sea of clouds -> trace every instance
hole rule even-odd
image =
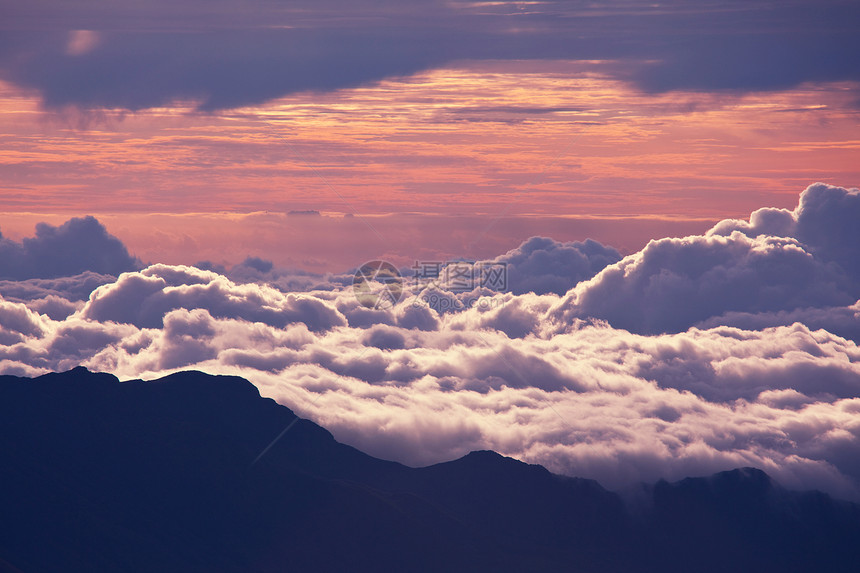
[[[443,281],[404,280],[404,295],[394,307],[366,308],[353,295],[353,274],[322,276],[276,269],[267,261],[251,258],[229,270],[205,262],[195,266],[142,265],[93,218],[74,219],[61,226],[40,225],[35,236],[20,243],[0,238],[0,373],[31,376],[81,365],[129,379],[150,379],[185,368],[246,377],[266,395],[330,430],[336,438],[376,456],[418,466],[448,460],[478,449],[491,449],[565,474],[594,478],[609,487],[622,487],[639,481],[700,475],[741,466],[762,468],[787,487],[819,489],[860,500],[860,200],[860,191],[818,183],[803,191],[796,210],[762,208],[745,220],[723,220],[704,235],[656,240],[628,257],[594,241],[562,243],[538,236],[485,264],[506,264],[508,282],[504,293],[480,285],[470,292],[455,292]]]

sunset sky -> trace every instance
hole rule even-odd
[[[470,2],[434,0],[26,0],[0,0],[0,373],[31,376],[81,365],[128,379],[151,379],[183,369],[244,376],[261,391],[371,455],[415,465],[431,464],[484,448],[612,486],[754,466],[792,487],[817,488],[860,500],[860,57],[860,4],[855,0],[735,0]],[[405,284],[401,300],[390,308],[368,308],[351,290],[356,268],[377,258],[404,270],[418,262],[468,261],[507,268],[505,287]]]
[[[0,30],[0,229],[8,238],[28,237],[39,220],[59,224],[74,215],[94,214],[143,261],[185,263],[206,260],[231,265],[253,254],[283,265],[318,271],[342,271],[379,256],[404,264],[419,258],[487,257],[514,247],[529,236],[543,234],[562,240],[598,239],[629,254],[651,239],[700,232],[722,218],[744,216],[759,206],[793,207],[799,190],[815,181],[851,186],[858,181],[858,23],[860,10],[855,2],[739,1],[665,2],[275,2],[64,2],[2,2]],[[322,218],[287,216],[290,211],[320,211]]]

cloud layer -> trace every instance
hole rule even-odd
[[[860,351],[855,340],[860,328],[860,295],[853,265],[860,255],[851,216],[860,200],[859,191],[818,184],[805,190],[795,211],[759,210],[747,221],[722,221],[706,235],[654,241],[641,251],[617,261],[617,253],[596,243],[562,244],[536,237],[502,257],[523,275],[519,292],[472,291],[464,308],[439,312],[427,304],[416,286],[393,308],[370,309],[360,305],[343,277],[327,277],[292,293],[259,280],[278,271],[252,259],[235,272],[260,282],[239,282],[212,270],[158,264],[124,274],[100,286],[70,314],[48,312],[48,298],[0,301],[0,372],[30,375],[82,365],[128,378],[148,378],[185,368],[245,376],[268,395],[331,430],[338,439],[374,455],[413,464],[429,464],[485,448],[544,465],[557,472],[594,478],[613,488],[639,481],[709,473],[741,466],[761,467],[789,487],[819,487],[845,497],[860,498]],[[466,300],[440,285],[435,294]],[[62,305],[62,295],[54,294],[51,304]],[[555,294],[567,280],[571,290]]]
[[[574,0],[525,4],[513,2],[482,3],[423,1],[404,3],[329,0],[317,2],[214,4],[190,0],[136,4],[73,4],[51,0],[21,3],[3,1],[7,29],[0,55],[0,78],[40,91],[47,106],[115,107],[133,110],[163,105],[176,100],[191,101],[208,110],[253,104],[300,91],[337,89],[428,69],[454,60],[571,59],[612,61],[606,70],[647,90],[753,91],[789,88],[805,82],[859,80],[857,27],[860,10],[851,0],[828,0],[812,4],[799,0],[781,2],[728,0],[694,5],[676,0],[650,5],[611,1],[597,6]]]
[[[580,284],[559,301],[550,314],[551,320],[562,330],[577,318],[598,318],[607,320],[614,326],[641,333],[681,332],[703,321],[712,325],[718,323],[721,315],[773,313],[846,306],[860,298],[859,262],[860,254],[860,192],[818,183],[804,190],[796,210],[762,209],[752,213],[749,221],[726,220],[719,223],[705,235],[652,241],[641,251],[607,268],[593,279]]]
[[[49,279],[74,275],[85,272],[113,275],[141,268],[140,260],[130,255],[121,241],[108,233],[104,226],[92,216],[80,218],[73,218],[58,227],[45,223],[37,224],[35,237],[24,238],[21,243],[0,237],[0,279],[24,280],[29,279]]]
[[[621,255],[617,250],[590,239],[583,242],[560,243],[546,237],[532,237],[515,249],[490,261],[506,265],[508,290],[517,295],[532,292],[538,294],[556,293],[561,296],[581,281],[591,278],[608,265],[620,261]]]

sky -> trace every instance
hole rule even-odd
[[[857,182],[858,63],[856,30],[860,9],[855,2],[744,1],[640,2],[243,1],[67,2],[44,0],[25,2],[0,2],[0,120],[3,142],[0,155],[0,230],[10,238],[27,237],[40,220],[60,224],[71,216],[95,215],[146,262],[236,264],[249,255],[308,270],[337,272],[375,258],[394,259],[399,265],[423,257],[488,257],[512,248],[532,235],[545,234],[560,240],[598,239],[631,254],[653,238],[701,232],[725,217],[740,217],[761,206],[793,207],[799,190],[816,181],[849,186]],[[299,220],[288,212],[320,211],[322,218]]]
[[[338,439],[378,456],[418,466],[448,460],[476,449],[489,449],[613,487],[755,465],[790,487],[813,487],[860,500],[860,206],[857,127],[860,116],[860,5],[850,0],[545,2],[186,0],[0,2],[0,373],[31,375],[82,365],[126,378],[153,378],[185,367],[247,377],[266,395],[330,429]],[[355,294],[355,270],[369,260],[387,260],[402,276],[395,304],[378,308]],[[503,269],[504,285],[490,282],[490,269]],[[455,283],[463,260],[471,283]],[[358,281],[376,294],[384,283]]]

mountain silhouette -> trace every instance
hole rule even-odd
[[[642,485],[631,495],[619,495],[590,480],[566,477],[487,451],[473,452],[457,460],[418,469],[377,459],[336,441],[329,432],[265,397],[247,380],[188,371],[153,381],[119,382],[114,376],[80,369],[33,378],[0,376],[0,572],[364,572],[715,572],[860,572],[860,506],[817,492],[787,492],[758,469],[743,468],[706,477]],[[284,434],[263,456],[259,454],[288,427]]]

